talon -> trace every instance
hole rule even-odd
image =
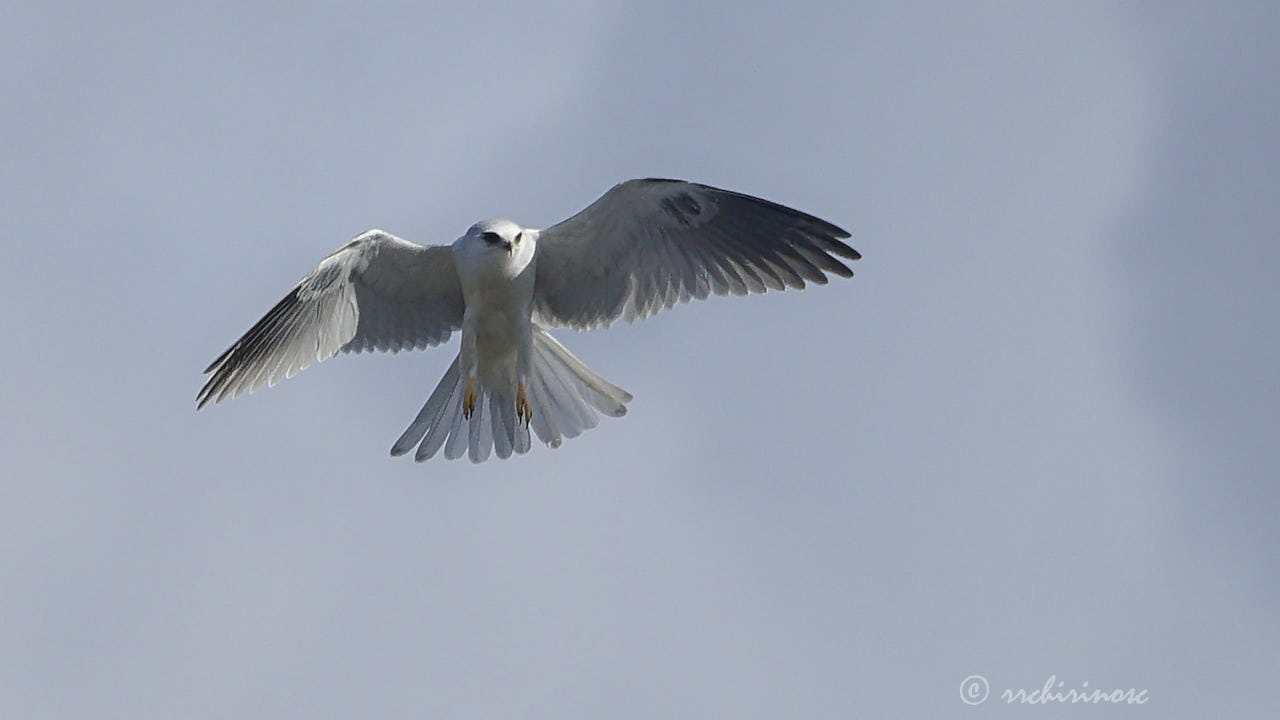
[[[474,378],[468,378],[464,394],[462,406],[463,410],[463,418],[470,419],[475,409],[477,403],[478,395]]]
[[[532,408],[529,400],[526,385],[523,383],[519,383],[516,401],[517,412],[520,422],[526,427],[530,424],[532,416]]]

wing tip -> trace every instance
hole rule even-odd
[[[862,256],[860,252],[852,247],[837,240],[832,242],[838,254],[847,259],[854,261],[860,260]]]

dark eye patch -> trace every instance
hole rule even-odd
[[[481,234],[481,238],[488,243],[496,243],[501,241],[501,237],[495,232],[491,231],[486,231]]]

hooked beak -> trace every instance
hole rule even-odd
[[[514,244],[518,244],[522,238],[522,231],[514,237],[514,242],[510,241],[503,241],[503,245],[506,250],[509,254],[514,250]]]

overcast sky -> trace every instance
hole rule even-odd
[[[1280,11],[1275,4],[793,2],[780,11],[737,2],[406,6],[370,3],[69,4],[17,2],[0,28],[0,205],[8,236],[1,438],[9,461],[0,486],[0,718],[452,717],[595,718],[1099,717],[1096,707],[1006,707],[1000,691],[1044,686],[1146,689],[1148,704],[1107,710],[1117,718],[1259,717],[1272,710],[1280,666],[1278,473],[1280,188]],[[447,243],[485,216],[545,227],[577,211],[617,181],[640,176],[683,177],[767,197],[842,224],[864,256],[853,279],[810,290],[696,304],[604,332],[556,334],[592,367],[636,396],[629,413],[553,450],[482,464],[390,458],[387,452],[453,358],[457,343],[418,354],[341,356],[263,393],[195,413],[201,370],[327,253],[372,226],[424,243]],[[992,696],[976,710],[961,702],[960,682],[972,674],[986,677]]]

